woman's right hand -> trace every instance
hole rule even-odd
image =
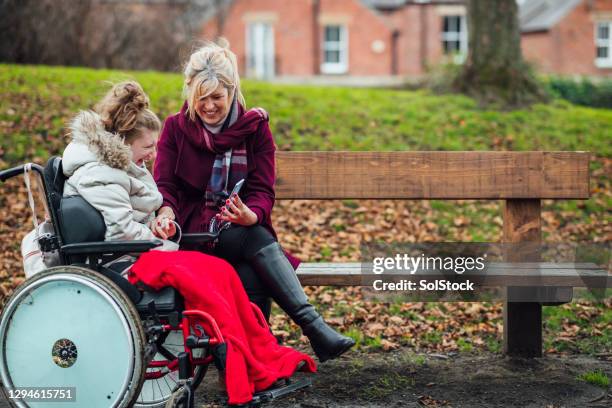
[[[158,214],[155,219],[151,223],[150,228],[154,235],[158,237],[163,239],[167,239],[173,236],[176,232],[176,228],[174,224],[169,221],[174,221],[176,217],[173,211],[170,207],[166,206],[161,208],[158,212]]]

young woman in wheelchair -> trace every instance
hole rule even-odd
[[[146,224],[153,219],[155,211],[161,206],[162,198],[151,175],[145,166],[146,162],[152,160],[155,156],[157,139],[161,126],[159,119],[148,107],[148,98],[137,82],[123,82],[114,86],[97,105],[94,111],[81,111],[70,124],[70,132],[72,140],[65,149],[62,159],[63,170],[67,179],[64,186],[64,197],[79,195],[102,214],[106,227],[105,240],[148,240],[158,237]],[[163,232],[165,236],[175,234],[175,226],[171,222]]]
[[[209,43],[192,54],[184,70],[184,93],[186,100],[180,111],[166,119],[158,145],[158,153],[154,168],[155,180],[164,200],[153,227],[161,237],[166,233],[160,229],[170,220],[176,220],[187,233],[215,232],[220,234],[216,246],[203,249],[228,261],[236,269],[251,300],[259,306],[268,319],[270,312],[269,295],[300,326],[321,362],[338,357],[355,344],[353,340],[338,333],[329,326],[309,302],[295,273],[299,260],[283,251],[277,240],[271,221],[271,214],[275,198],[275,146],[268,122],[268,114],[261,107],[247,110],[242,93],[235,54],[225,46]],[[240,179],[246,180],[238,196],[228,194]]]

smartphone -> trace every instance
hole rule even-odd
[[[235,185],[232,191],[228,197],[228,199],[235,194],[237,195],[241,189],[244,184],[245,180],[246,179],[240,179]],[[227,208],[229,208],[229,205],[226,205]]]

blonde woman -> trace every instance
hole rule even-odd
[[[220,232],[218,242],[209,252],[228,261],[236,269],[251,300],[259,306],[266,317],[270,314],[269,295],[303,329],[320,361],[336,358],[353,346],[354,341],[330,328],[307,299],[294,271],[300,261],[281,250],[271,220],[271,213],[275,198],[275,146],[268,122],[268,115],[262,108],[246,109],[244,97],[241,92],[236,56],[225,46],[209,43],[192,54],[184,70],[184,95],[186,100],[180,112],[170,116],[165,121],[158,145],[158,154],[154,168],[155,181],[163,197],[163,203],[156,220],[156,225],[166,225],[168,220],[176,220],[186,232]],[[235,184],[242,179],[246,180],[238,195],[228,196]]]

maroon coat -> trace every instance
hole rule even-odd
[[[184,232],[206,232],[208,227],[208,220],[204,219],[205,194],[216,154],[198,146],[202,124],[198,119],[196,127],[185,113],[185,105],[180,112],[168,117],[165,121],[157,147],[158,151],[154,167],[154,178],[163,197],[163,205],[172,208]],[[272,227],[271,214],[275,199],[274,185],[275,181],[275,152],[276,148],[267,120],[260,122],[256,132],[246,137],[245,141],[247,153],[247,176],[244,186],[239,195],[242,200],[258,217],[258,222],[272,233],[275,238],[276,233]],[[299,259],[287,254],[289,260],[295,269],[299,263]],[[240,115],[244,114],[244,110],[240,108]]]

